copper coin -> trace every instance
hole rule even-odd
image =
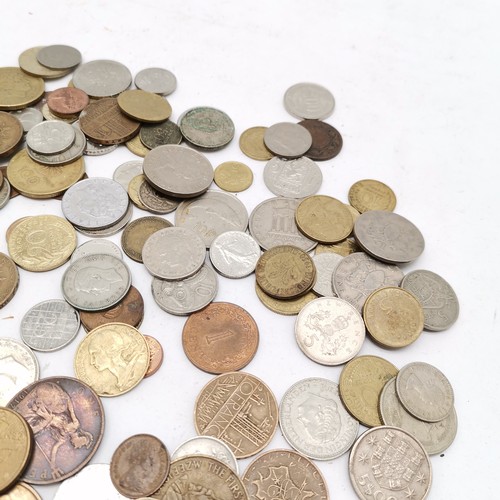
[[[232,303],[220,302],[214,302],[198,312],[192,314],[186,322],[183,329],[182,340],[184,351],[189,360],[197,367],[209,373],[219,374],[239,370],[248,364],[253,358],[257,350],[259,339],[259,333],[257,325],[251,315],[244,309]]]
[[[16,265],[12,259],[5,254],[0,252],[0,309],[6,305],[13,297],[18,289],[19,281],[19,273]]]
[[[312,137],[312,145],[309,150],[305,153],[305,156],[316,161],[322,161],[329,160],[338,155],[342,147],[343,143],[342,137],[338,131],[332,126],[325,122],[319,120],[307,119],[298,123],[307,129],[310,133]]]
[[[10,199],[19,196],[20,193],[12,186],[12,183],[10,186]],[[7,165],[0,167],[0,171],[5,179],[8,180],[7,171]]]
[[[89,103],[89,96],[82,90],[76,88],[64,87],[53,91],[48,95],[47,102],[50,111],[56,115],[70,115],[80,113]]]
[[[80,316],[81,322],[87,332],[97,327],[105,324],[117,322],[127,324],[136,327],[141,325],[144,315],[144,301],[142,295],[135,287],[131,286],[124,298],[115,306],[107,310],[90,312],[86,311],[80,311]]]
[[[0,157],[10,155],[22,139],[24,130],[22,125],[18,118],[12,114],[0,110]]]
[[[151,376],[157,372],[161,366],[164,358],[163,353],[163,349],[161,343],[156,339],[148,335],[143,335],[148,345],[150,357],[149,362],[149,366],[145,375],[144,378]]]
[[[118,492],[129,498],[137,498],[149,496],[160,488],[167,478],[170,466],[170,460],[168,452],[163,442],[156,437],[148,434],[138,434],[130,437],[120,444],[111,458],[110,471],[111,479]]]
[[[22,415],[32,429],[36,445],[30,462],[22,478],[27,483],[44,485],[62,481],[78,472],[89,462],[97,450],[102,438],[104,429],[104,411],[99,397],[89,386],[79,380],[68,377],[51,377],[34,382],[20,392],[8,403],[7,407],[13,409]]]
[[[116,98],[103,98],[90,104],[86,107],[84,116],[80,116],[80,127],[86,136],[96,143],[105,145],[122,143],[126,142],[137,134],[140,128],[140,123],[129,118],[122,113],[120,109]]]

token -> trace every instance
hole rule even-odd
[[[343,144],[343,140],[341,135],[334,127],[327,123],[314,119],[300,121],[299,124],[307,129],[310,133],[312,137],[312,144],[308,151],[304,155],[315,161],[324,161],[329,160],[337,156],[341,151]]]
[[[119,94],[117,101],[121,111],[131,118],[140,122],[153,123],[163,122],[170,117],[172,110],[171,106],[166,99],[151,92],[147,92],[143,90],[127,90]]]
[[[140,71],[136,76],[134,80],[136,87],[142,90],[162,95],[170,95],[176,88],[177,83],[175,75],[167,69],[159,68],[148,68]]]
[[[270,152],[265,145],[264,140],[264,135],[268,127],[259,127],[253,127],[246,130],[241,134],[239,141],[239,146],[242,152],[247,156],[253,159],[263,161],[269,160],[273,157],[273,153]]]
[[[246,165],[240,162],[232,161],[221,163],[214,171],[214,181],[219,187],[225,191],[234,192],[240,192],[249,188],[253,181],[253,174],[251,169]]]
[[[115,96],[124,91],[130,86],[132,79],[130,71],[122,64],[118,62],[109,60],[94,60],[81,65],[74,71],[72,80],[75,87],[80,89],[87,93],[90,97],[102,98]]]
[[[80,52],[76,49],[70,46],[62,45],[49,45],[51,46],[46,46],[40,49],[36,55],[36,57],[39,63],[48,68],[58,70],[63,70],[72,68],[81,63],[82,57]]]
[[[298,118],[305,119],[314,119],[321,120],[331,115],[334,109],[335,103],[334,97],[329,90],[322,86],[314,83],[298,83],[289,88],[284,95],[284,104],[287,111],[292,115]]]
[[[44,90],[44,82],[42,78],[32,76],[24,72],[20,68],[14,67],[2,67],[0,70],[0,110],[9,111],[22,109],[36,103],[43,96]]]
[[[393,211],[396,205],[396,196],[390,187],[380,181],[369,179],[365,179],[357,182],[351,186],[348,196],[349,202],[358,212],[363,213],[372,210],[378,210]]]
[[[290,159],[297,158],[304,155],[312,145],[312,137],[308,130],[296,124],[287,122],[282,122],[273,125],[266,130],[264,136],[264,141],[266,148],[276,155],[282,157]]]
[[[19,119],[14,115],[6,112],[0,111],[0,128],[1,132],[0,139],[0,157],[9,156],[14,151],[16,147],[21,141],[23,137],[23,127]]]

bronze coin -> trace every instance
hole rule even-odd
[[[120,494],[132,499],[149,496],[160,488],[167,478],[170,466],[170,460],[168,452],[163,442],[156,437],[148,434],[138,434],[130,437],[120,444],[112,456],[110,466],[110,473],[113,484]]]
[[[11,114],[0,110],[0,157],[8,156],[12,153],[23,138],[23,127],[18,118]]]
[[[99,397],[89,386],[79,380],[68,377],[51,377],[34,382],[20,392],[6,405],[22,415],[32,430],[36,444],[31,459],[23,476],[23,480],[28,483],[44,485],[62,481],[78,472],[89,462],[97,450],[102,438],[104,429],[104,411]]]
[[[144,315],[144,301],[142,295],[135,287],[131,286],[124,298],[115,306],[107,310],[90,312],[86,311],[80,311],[80,319],[82,324],[87,332],[97,327],[105,324],[117,322],[127,324],[134,327],[138,327],[142,322]]]
[[[71,115],[80,113],[89,103],[89,96],[82,90],[76,88],[64,87],[51,92],[47,98],[47,103],[50,111],[56,115]]]
[[[16,265],[12,259],[5,254],[0,252],[0,309],[6,305],[13,297],[18,289],[19,281],[19,273]]]
[[[308,130],[312,137],[312,146],[304,155],[309,158],[316,161],[324,161],[332,159],[339,154],[343,144],[343,140],[341,135],[334,127],[323,121],[311,119],[307,119],[298,123]]]
[[[84,116],[80,116],[80,127],[83,133],[94,142],[105,145],[114,144],[118,144],[126,142],[135,136],[139,131],[140,127],[140,123],[129,118],[122,113],[120,109],[116,98],[103,98],[90,104],[86,107]]]
[[[164,357],[163,354],[163,349],[161,343],[156,339],[148,335],[143,335],[148,345],[150,357],[149,362],[149,366],[145,375],[144,378],[150,377],[156,373],[162,365]]]
[[[257,350],[259,339],[258,327],[253,318],[246,310],[232,303],[216,302],[210,304],[202,310],[192,314],[187,320],[184,326],[182,336],[183,347],[187,357],[195,366],[209,373],[219,374],[239,370],[248,364],[253,358]]]
[[[20,193],[12,186],[12,183],[10,186],[10,199],[19,196]],[[0,166],[0,171],[2,174],[4,178],[8,180],[7,169],[7,165],[3,166]]]

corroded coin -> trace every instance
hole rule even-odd
[[[147,148],[152,149],[162,145],[175,144],[180,144],[182,140],[182,135],[177,124],[169,120],[166,120],[161,123],[149,125],[145,124],[141,127],[140,134],[140,140]]]
[[[20,109],[27,107],[41,99],[45,88],[43,79],[38,77],[32,76],[26,73],[17,67],[2,67],[0,70],[0,110],[9,111]]]
[[[0,309],[6,305],[14,296],[19,286],[19,273],[13,260],[5,254],[0,252]]]
[[[268,295],[261,289],[257,283],[255,285],[255,289],[257,296],[264,306],[276,313],[284,315],[296,315],[301,311],[304,306],[313,300],[314,300],[318,297],[313,292],[309,292],[295,299],[277,299]]]
[[[71,377],[52,377],[39,380],[22,390],[9,402],[8,407],[20,413],[30,426],[36,443],[31,460],[22,478],[27,483],[44,485],[62,481],[79,471],[89,462],[99,447],[104,432],[104,412],[99,396],[86,384]]]
[[[202,310],[190,315],[183,328],[182,337],[182,343],[185,354],[194,365],[207,372],[217,374],[240,370],[252,360],[257,350],[259,341],[259,332],[256,322],[246,310],[235,304],[223,302],[213,302]]]
[[[234,161],[228,161],[219,165],[214,172],[214,181],[219,187],[225,191],[234,192],[240,192],[249,188],[253,181],[253,174],[251,169],[246,165],[240,162]]]
[[[23,127],[19,119],[14,115],[6,112],[0,111],[0,128],[1,132],[0,139],[0,157],[4,156],[8,156],[14,151],[16,147],[21,141],[23,137]]]
[[[147,371],[144,377],[145,378],[149,377],[153,375],[158,371],[161,366],[163,362],[164,355],[163,354],[163,349],[161,343],[156,339],[148,335],[144,335],[149,348],[149,363]]]
[[[76,88],[66,87],[62,87],[51,92],[47,99],[48,106],[51,112],[57,115],[68,115],[80,113],[89,103],[89,96],[83,91]]]
[[[284,96],[284,106],[289,113],[298,118],[321,120],[331,115],[335,105],[334,97],[328,89],[318,84],[306,82],[308,83],[298,83],[287,89]]]
[[[171,106],[166,99],[154,93],[138,89],[127,90],[119,94],[117,99],[118,105],[123,113],[131,118],[140,122],[153,123],[163,122],[170,117],[172,110]]]
[[[359,212],[362,213],[372,210],[378,210],[393,211],[396,205],[396,197],[392,189],[388,186],[380,181],[370,179],[366,179],[357,182],[351,186],[348,196],[349,203]]]
[[[233,372],[215,377],[202,389],[195,404],[195,426],[198,434],[213,436],[223,440],[231,449],[237,458],[243,458],[256,454],[268,444],[275,433],[278,422],[278,409],[275,397],[271,391],[263,382],[253,375],[242,372]]]
[[[19,55],[18,62],[20,67],[24,72],[36,77],[40,77],[44,79],[51,79],[60,78],[70,72],[73,68],[57,69],[51,69],[40,64],[37,59],[37,55],[43,47],[34,47],[24,51]]]
[[[239,146],[242,152],[247,156],[253,159],[263,161],[269,160],[273,157],[273,153],[270,152],[265,145],[264,140],[264,135],[267,129],[267,127],[256,126],[258,127],[253,127],[246,130],[241,134],[239,141]]]
[[[38,493],[32,487],[27,484],[22,482],[18,482],[14,487],[10,489],[4,494],[0,496],[0,500],[42,500]]]
[[[264,137],[264,141],[266,148],[276,155],[285,158],[297,158],[304,155],[312,145],[312,137],[308,130],[296,124],[287,122],[280,122],[269,127],[265,132]]]
[[[153,187],[146,181],[140,184],[138,191],[138,196],[145,209],[153,213],[161,215],[170,213],[177,209],[180,202],[179,200],[165,195],[166,194],[160,192]]]
[[[81,342],[77,349],[74,361],[74,367],[77,377],[89,385],[101,396],[118,396],[131,390],[143,379],[149,365],[149,348],[144,336],[132,326],[121,323],[109,323],[93,329]]]
[[[299,124],[307,129],[310,133],[312,137],[312,145],[306,153],[305,155],[312,160],[317,161],[324,161],[332,159],[339,154],[343,145],[343,140],[341,135],[334,127],[327,123],[316,119],[310,119],[299,122]]]
[[[127,67],[118,62],[110,60],[94,60],[81,65],[77,68],[73,74],[72,81],[75,87],[85,91],[89,96],[98,98],[115,96],[127,89],[130,85],[133,77]]]

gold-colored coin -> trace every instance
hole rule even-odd
[[[398,287],[384,287],[375,291],[368,296],[363,307],[363,315],[367,330],[375,341],[387,348],[400,348],[415,342],[422,332],[424,325],[424,316],[423,309],[419,301],[413,294],[406,290]]]
[[[79,114],[64,115],[64,117],[54,114],[49,108],[47,103],[44,103],[41,110],[43,117],[47,120],[56,120],[71,124],[75,122],[79,119]]]
[[[345,365],[341,373],[339,383],[339,393],[344,404],[349,413],[361,423],[368,427],[373,427],[383,425],[378,410],[379,397],[381,392],[387,381],[396,376],[398,372],[397,368],[389,362],[382,358],[375,356],[360,356],[354,358]]]
[[[349,211],[351,215],[353,220],[353,224],[355,223],[357,219],[361,214],[352,206],[348,204],[345,204],[346,207]]]
[[[118,396],[131,390],[143,379],[149,366],[149,347],[144,337],[135,327],[122,323],[108,323],[91,330],[77,348],[74,363],[75,372],[77,377],[94,389],[99,396]]]
[[[149,148],[148,148],[141,142],[139,133],[135,137],[125,143],[126,147],[134,154],[140,157],[145,157],[150,150]]]
[[[309,292],[297,298],[284,300],[282,299],[277,299],[268,295],[261,289],[256,282],[255,287],[257,296],[264,306],[276,313],[283,315],[297,315],[306,304],[317,298],[317,297],[313,292]]]
[[[17,67],[4,67],[0,69],[0,110],[9,111],[21,109],[25,108],[38,101],[43,95],[45,86],[43,79],[29,75]]]
[[[16,264],[26,270],[34,272],[42,272],[51,270],[61,266],[69,259],[77,244],[77,238],[75,229],[66,219],[52,215],[39,215],[26,218],[12,229],[7,242],[9,253]]]
[[[229,161],[221,164],[214,170],[214,182],[223,190],[231,192],[240,192],[249,188],[253,181],[253,174],[251,169],[243,163],[235,161]]]
[[[128,185],[128,193],[129,197],[134,205],[141,209],[146,211],[147,209],[140,199],[139,196],[139,191],[140,187],[146,180],[145,175],[141,174],[132,178]]]
[[[343,240],[349,236],[353,229],[353,219],[345,204],[332,197],[323,195],[314,195],[304,199],[298,206],[295,216],[297,226],[302,233],[311,239],[321,243],[330,244],[338,242]]]
[[[0,500],[42,500],[39,494],[29,485],[22,482],[18,482],[14,487],[7,491],[2,495],[0,495]]]
[[[85,172],[85,165],[83,157],[62,166],[47,166],[36,162],[30,158],[26,150],[24,148],[12,158],[7,167],[7,176],[12,186],[23,195],[31,198],[42,199],[53,198],[63,193],[70,187],[81,179]]]
[[[16,293],[19,283],[19,274],[16,266],[13,260],[5,254],[0,252],[0,308],[4,307],[12,298]]]
[[[123,91],[117,98],[118,105],[123,113],[131,118],[141,122],[152,123],[157,123],[162,122],[168,119],[172,112],[172,108],[165,98],[154,93],[136,89]]]
[[[363,213],[372,210],[378,210],[393,211],[396,205],[396,197],[392,189],[388,186],[380,181],[370,179],[366,179],[357,182],[351,186],[348,195],[349,202],[358,212]]]
[[[258,127],[253,127],[246,130],[241,134],[239,141],[239,145],[242,152],[249,157],[256,160],[265,161],[270,160],[274,155],[266,147],[264,141],[264,135],[268,127],[256,126]]]
[[[37,53],[44,47],[33,47],[22,52],[19,57],[18,60],[20,68],[25,72],[33,76],[40,77],[44,79],[51,79],[60,78],[70,73],[73,69],[73,68],[58,70],[48,68],[40,64],[37,59]]]
[[[23,417],[16,412],[8,408],[0,407],[0,463],[2,463],[0,477],[0,493],[4,492],[14,485],[23,472],[27,465],[33,448],[33,438],[31,430]]]
[[[357,252],[361,252],[362,250],[357,244],[353,238],[346,238],[348,239],[330,245],[318,244],[315,250],[315,254],[330,252],[336,253],[344,257],[353,253]]]
[[[26,216],[12,222],[7,229],[5,235],[6,241],[8,241],[12,232],[13,229],[17,226],[23,221],[32,216]]]
[[[12,153],[23,138],[23,127],[20,121],[12,114],[6,112],[0,111],[0,157],[8,156]]]

